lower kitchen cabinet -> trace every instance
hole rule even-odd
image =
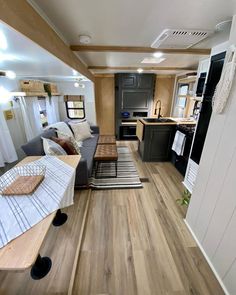
[[[144,127],[144,131],[143,140],[139,142],[139,152],[141,157],[143,161],[169,161],[171,157],[171,148],[173,141],[175,129],[175,126],[171,125],[145,125]]]

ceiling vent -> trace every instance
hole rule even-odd
[[[151,47],[154,48],[165,48],[184,49],[189,48],[198,43],[204,39],[210,36],[215,31],[205,30],[186,30],[180,29],[182,30],[170,29],[165,29],[157,38],[152,44]]]

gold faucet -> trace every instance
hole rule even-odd
[[[157,106],[159,102],[158,116],[158,120],[161,116],[161,100],[157,100],[155,104],[155,108],[154,115],[157,115]]]

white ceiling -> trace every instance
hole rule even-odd
[[[30,0],[41,14],[47,19],[68,44],[79,44],[79,34],[89,34],[92,38],[92,44],[97,45],[144,46],[150,46],[157,36],[166,28],[179,29],[203,29],[214,30],[216,24],[225,20],[231,19],[236,10],[236,1],[234,0],[169,0],[148,0],[144,1],[130,0],[101,0],[97,1],[87,0],[50,0]],[[84,52],[78,54],[87,65],[120,66],[137,66],[142,58],[149,56],[148,54],[141,54],[111,53],[107,52],[99,53]],[[183,67],[196,65],[200,56],[194,56],[178,55],[172,56],[168,55],[166,60],[160,65],[181,66]],[[215,35],[210,39],[199,44],[195,47],[209,48],[219,43],[227,40],[229,31]]]
[[[72,69],[60,60],[18,32],[11,28],[5,24],[0,22],[0,30],[3,34],[7,42],[7,47],[5,50],[0,48],[0,70],[11,70],[15,72],[18,78],[28,77],[33,78],[41,78],[45,80],[73,80],[75,76]]]

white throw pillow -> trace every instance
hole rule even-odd
[[[86,120],[85,122],[81,122],[76,124],[71,122],[69,122],[70,125],[74,133],[74,134],[76,141],[82,141],[89,138],[91,138],[93,137],[92,133],[91,135],[90,126]]]
[[[68,122],[69,126],[71,124],[77,124],[87,122],[89,126],[90,130],[91,133],[95,132],[90,128],[90,124],[85,117],[84,119],[83,119],[73,119],[73,120]]]
[[[48,155],[54,156],[63,155],[67,155],[66,151],[58,144],[52,140],[50,139],[44,138],[42,137],[43,142],[43,146],[45,154]]]
[[[62,132],[71,137],[73,137],[74,136],[69,126],[64,122],[58,122],[53,124],[52,124],[47,127],[46,129],[53,128],[55,128],[61,132]]]

